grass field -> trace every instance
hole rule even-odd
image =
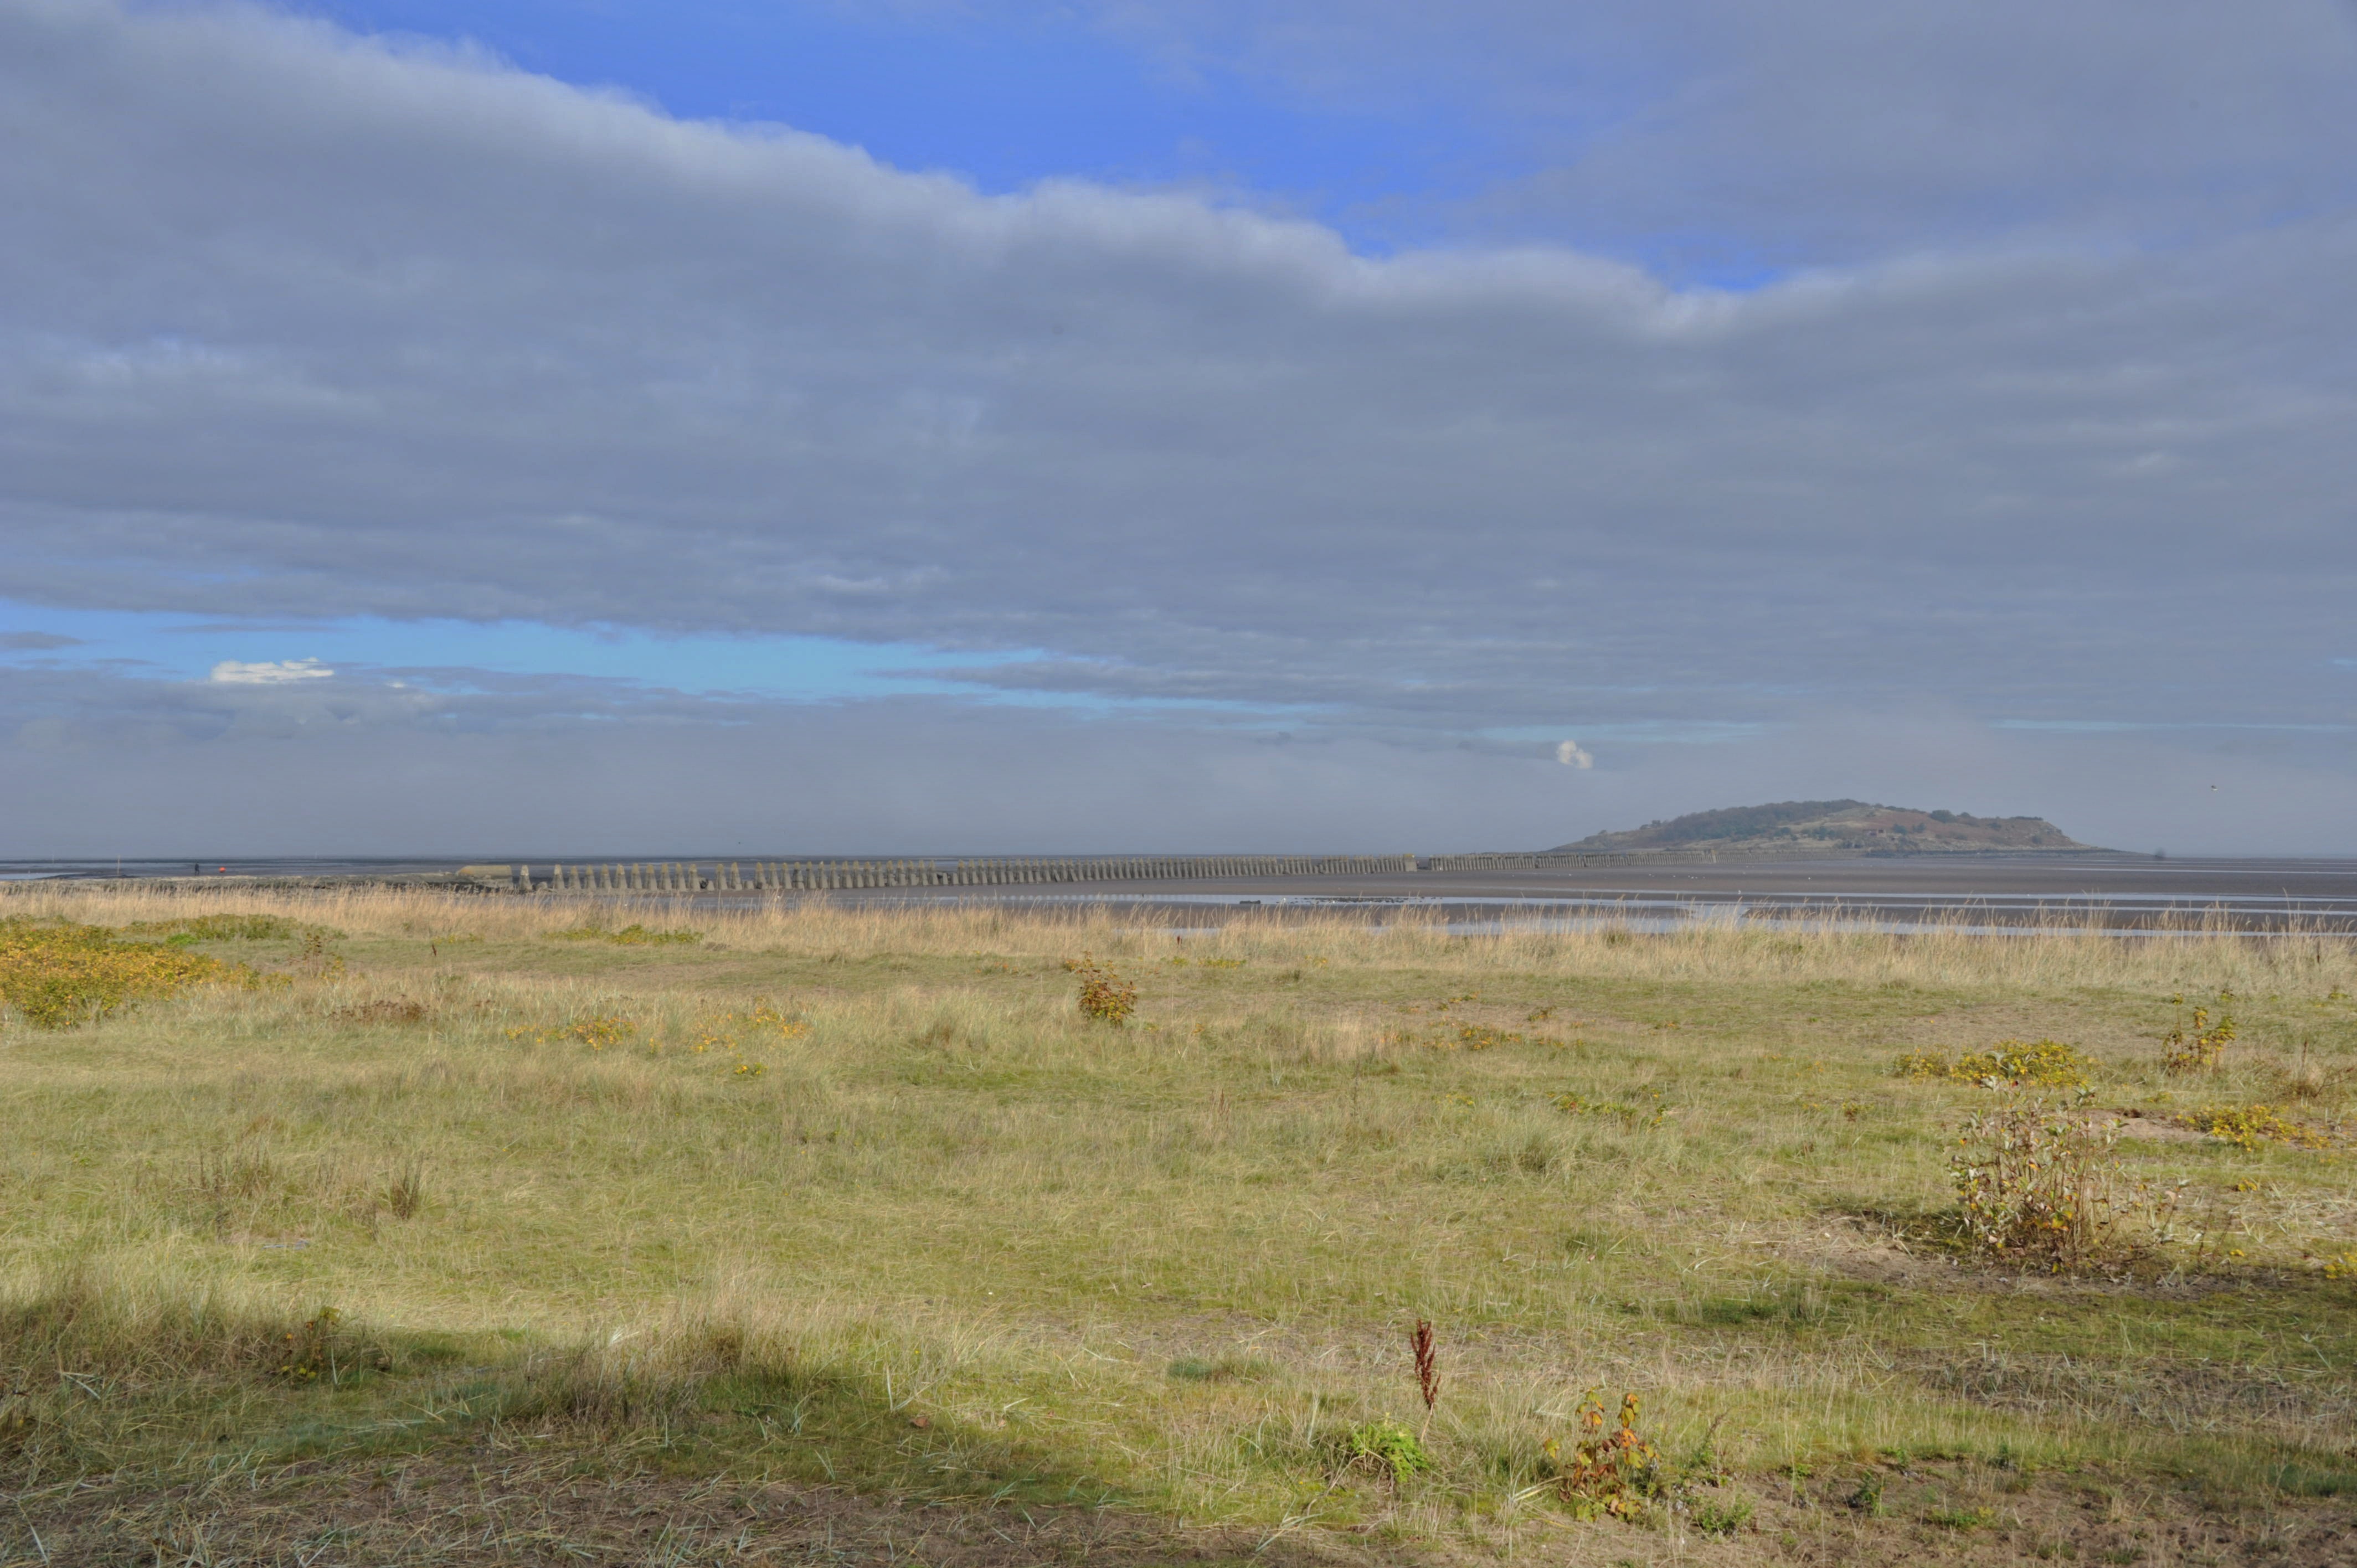
[[[1454,939],[1430,926],[1258,918],[1181,938],[1114,918],[786,906],[731,915],[446,895],[192,896],[22,888],[3,893],[0,1046],[0,1563],[1275,1561],[2341,1563],[2357,1556],[2357,951],[2345,938],[1919,934],[1731,928]],[[2036,1092],[1894,1067],[2043,1038],[2093,1063],[2084,1110],[2112,1118],[2119,1227],[2083,1266],[2057,1273],[1975,1248],[1949,1169],[1964,1119]],[[2201,1007],[2235,1026],[2215,1069],[2164,1073],[2162,1039]],[[1107,1025],[1075,1004],[1087,960],[1137,987],[1135,1016]],[[1427,1409],[1408,1343],[1429,1322],[1438,1388]],[[56,919],[121,932],[58,947]]]

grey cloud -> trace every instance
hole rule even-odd
[[[1997,0],[1969,5],[1937,0],[1607,0],[1570,7],[1543,0],[1467,0],[1442,9],[1407,0],[1165,0],[1099,6],[1102,25],[1146,42],[1180,68],[1239,70],[1318,102],[1394,113],[1405,104],[1464,122],[1500,148],[1491,160],[1534,170],[1494,187],[1454,216],[1485,215],[1499,232],[1545,233],[1707,264],[1818,263],[1986,241],[1991,234],[2071,233],[2173,242],[2346,206],[2357,188],[2344,153],[2357,129],[2357,9],[2340,0],[2265,0],[2226,8],[2201,0]]]
[[[1807,725],[1826,713],[1935,711],[1959,725],[2004,719],[2298,723],[2348,717],[2348,682],[2331,672],[2357,572],[2346,349],[2319,326],[2357,313],[2357,226],[2312,157],[2281,155],[2303,210],[2244,233],[2205,223],[2150,252],[2039,220],[2002,252],[1927,246],[1738,295],[1673,290],[1634,267],[1543,245],[1356,257],[1329,231],[1166,196],[1061,184],[995,199],[791,131],[699,126],[441,51],[394,49],[257,12],[0,0],[0,103],[22,156],[0,160],[0,506],[8,594],[37,602],[242,618],[510,618],[675,631],[796,632],[1003,652],[1007,665],[946,676],[988,691],[1279,706],[1306,743],[1450,746],[1506,728],[1587,736],[1641,723]],[[1754,122],[1827,73],[1944,70],[1917,10],[1812,75],[1796,61],[1853,11],[1805,6],[1681,126],[1582,155],[1567,191],[1650,225],[1642,188],[1669,159],[1740,183]],[[2310,12],[2261,8],[2239,42],[2166,11],[2153,38],[2236,102],[2264,79],[2266,52],[2314,36],[2282,75],[2295,109],[2351,77]],[[273,700],[425,704],[414,720],[486,735],[528,723],[482,692],[273,693]],[[2025,156],[1936,111],[1908,157],[1962,134],[1949,207],[2014,179]],[[153,725],[366,729],[326,709],[181,706]],[[2002,63],[1984,48],[1934,84],[1948,105]],[[584,686],[554,727],[645,700]],[[1531,38],[1536,14],[1493,7],[1473,18],[1500,38]],[[1564,769],[1532,741],[1546,789],[1638,775]],[[2193,163],[2169,199],[2197,206],[2220,165]],[[2247,163],[2277,156],[2264,125],[2228,150]],[[2098,135],[2080,181],[2129,156]]]
[[[83,639],[59,634],[29,631],[0,633],[0,650],[17,651],[47,651],[83,645]]]

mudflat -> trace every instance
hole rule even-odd
[[[2211,920],[2243,926],[2357,929],[2357,859],[2179,859],[2123,855],[1951,854],[1631,862],[1540,871],[1426,871],[1359,876],[1274,876],[1087,883],[1042,893],[1028,887],[892,890],[834,895],[845,898],[1028,904],[1084,902],[1092,897],[1167,903],[1173,913],[1192,909],[1200,919],[1221,906],[1425,904],[1492,916],[1515,908],[1539,914],[1552,907],[1592,916],[1620,910],[1635,918],[1676,917],[1705,908],[1719,918],[1739,911],[1763,917],[1925,922],[2097,924],[2120,928],[2196,927]]]

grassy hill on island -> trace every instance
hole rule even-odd
[[[1623,832],[1598,833],[1557,849],[1562,852],[1609,852],[1701,848],[1738,851],[1813,847],[1906,853],[1953,853],[2085,849],[2041,817],[1986,818],[1942,810],[1925,811],[1849,800],[1781,802],[1695,812]]]

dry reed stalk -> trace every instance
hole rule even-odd
[[[1426,1320],[1418,1318],[1410,1337],[1419,1390],[1426,1412],[1419,1436],[1419,1443],[1427,1434],[1440,1386],[1440,1379],[1437,1365],[1436,1347],[1432,1325]]]

